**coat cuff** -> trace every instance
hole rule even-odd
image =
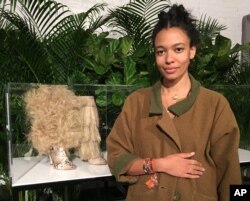
[[[113,174],[116,178],[117,181],[122,182],[126,182],[132,184],[137,182],[138,180],[138,176],[136,176],[126,175],[126,173],[132,164],[134,160],[138,159],[139,158],[134,155],[129,153],[127,153],[118,157],[115,162],[113,168]]]

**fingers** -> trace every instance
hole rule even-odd
[[[184,173],[183,177],[188,178],[194,179],[196,178],[200,178],[200,176],[202,176],[205,170],[204,168],[200,166],[192,165],[193,166],[189,166],[189,167],[186,171],[186,173]]]
[[[190,159],[189,161],[189,165],[198,166],[198,167],[202,167],[202,164],[199,162],[195,160]]]
[[[174,176],[180,177],[193,179],[200,178],[203,174],[205,170],[205,169],[199,161],[192,159],[192,158],[195,154],[195,152],[191,152],[187,153],[181,153],[168,155],[163,161],[162,166],[163,167],[162,172],[164,172]]]
[[[187,174],[196,175],[200,175],[200,176],[204,173],[205,169],[201,167],[200,168],[194,167],[190,167],[188,171],[187,170]]]
[[[195,155],[195,152],[191,152],[187,153],[182,153],[176,154],[179,156],[183,158],[190,158]]]
[[[200,178],[200,175],[199,175],[185,174],[183,177],[183,178],[196,179]]]

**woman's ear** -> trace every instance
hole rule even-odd
[[[196,53],[196,46],[192,46],[190,49],[190,59],[193,59],[195,57]]]

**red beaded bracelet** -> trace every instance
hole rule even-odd
[[[143,165],[143,169],[145,173],[150,175],[150,178],[146,181],[145,185],[146,184],[149,189],[151,189],[158,185],[158,179],[157,175],[154,171],[153,169],[152,158],[146,158],[144,161]]]

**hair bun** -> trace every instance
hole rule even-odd
[[[186,32],[188,37],[190,38],[190,46],[197,46],[200,41],[200,36],[199,32],[196,27],[196,20],[191,15],[191,13],[186,10],[183,5],[173,4],[175,5],[170,6],[168,10],[164,11],[162,11],[158,14],[158,18],[159,20],[155,26],[154,30],[153,31],[152,37],[153,45],[157,34],[163,29],[166,28],[176,27],[180,28]]]
[[[159,20],[167,20],[168,18],[168,16],[166,12],[165,11],[161,11],[158,15]]]

